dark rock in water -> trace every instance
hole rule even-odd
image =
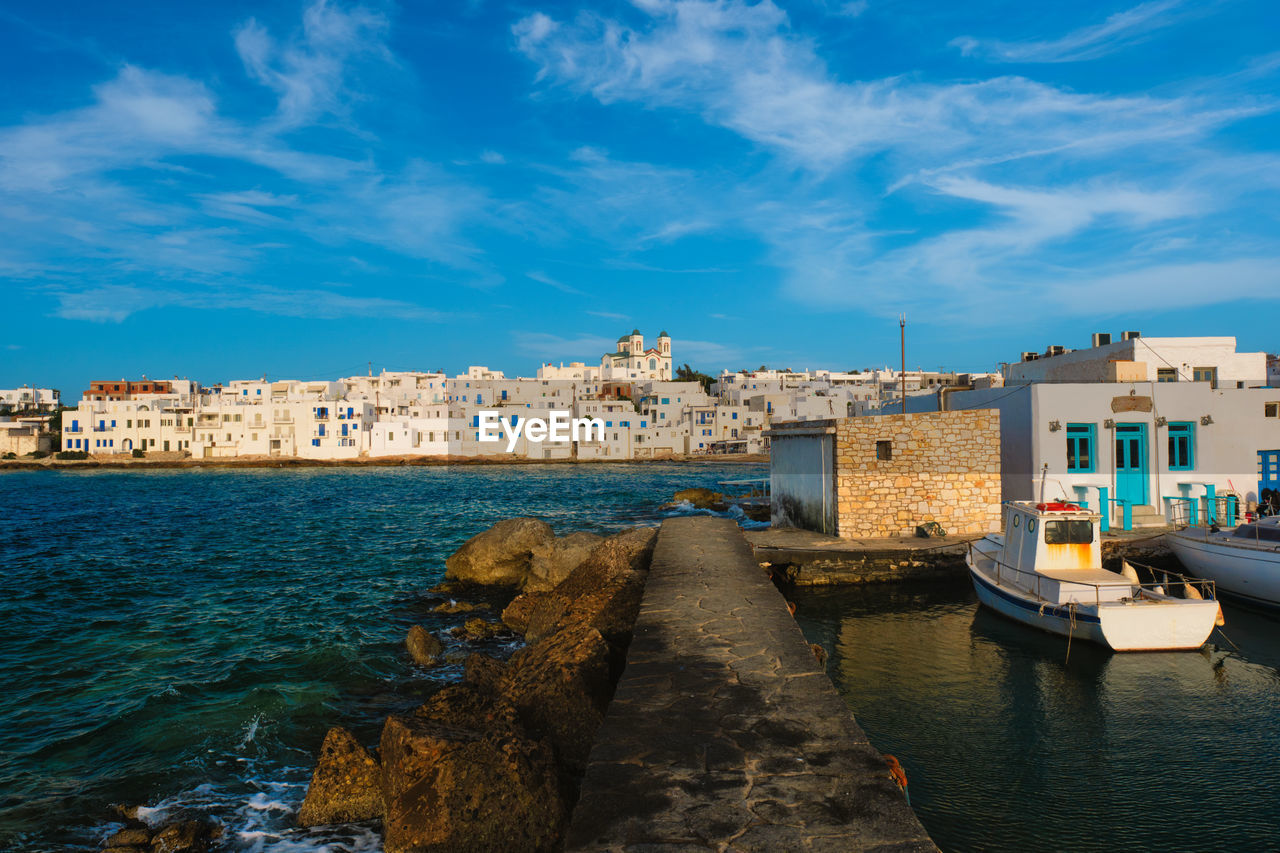
[[[361,746],[352,733],[342,727],[333,727],[326,734],[319,760],[298,815],[298,825],[306,827],[373,819],[381,816],[384,812],[379,763],[368,750]]]
[[[471,538],[446,560],[446,580],[456,580],[489,585],[522,586],[529,574],[534,552],[542,552],[552,544],[555,538],[551,527],[543,521],[532,518],[515,518],[501,521],[485,531]]]
[[[500,691],[508,669],[507,664],[482,653],[474,653],[467,657],[464,666],[464,678],[466,682],[484,690],[495,693]]]
[[[590,554],[604,539],[600,536],[585,532],[575,532],[567,536],[555,539],[547,545],[534,550],[530,565],[529,574],[523,589],[527,591],[545,591],[551,589],[568,577],[570,573],[585,561]]]
[[[455,581],[443,581],[428,589],[428,592],[439,595],[450,596],[455,596],[459,592],[463,591],[467,588],[467,584]]]
[[[673,497],[675,503],[687,502],[698,508],[709,509],[723,502],[723,495],[706,488],[688,488],[676,492]]]
[[[531,609],[525,633],[526,642],[535,643],[564,627],[583,625],[594,627],[615,647],[624,648],[628,643],[643,591],[648,566],[656,536],[656,529],[637,528],[611,536],[594,549],[589,557],[560,585]]]
[[[473,612],[479,610],[489,610],[488,605],[483,603],[473,603],[462,601],[451,600],[436,606],[433,610],[434,613],[445,614],[453,614],[469,612]]]
[[[418,625],[414,625],[409,630],[406,640],[406,646],[413,661],[420,666],[429,667],[439,664],[443,653],[443,645],[438,638]]]
[[[527,592],[518,596],[502,611],[501,618],[503,623],[514,632],[524,634],[528,626],[530,617],[539,604],[549,596],[549,592]]]
[[[105,843],[108,848],[133,846],[150,847],[152,834],[150,830],[144,826],[125,827],[108,838]]]
[[[450,717],[449,723],[423,713],[428,705],[411,716],[391,716],[384,725],[380,748],[386,804],[384,845],[388,853],[424,850],[531,851],[556,849],[568,811],[559,791],[551,747],[501,722],[503,704],[470,688],[438,700],[434,715]],[[491,714],[493,719],[477,720],[481,713]]]
[[[223,830],[220,825],[204,819],[187,819],[167,824],[154,832],[151,839],[151,853],[207,853],[223,835]]]
[[[610,678],[610,647],[598,630],[587,624],[564,629],[541,642],[521,650],[511,657],[500,692],[516,706],[527,729],[535,735],[546,737],[556,749],[561,763],[574,774],[584,769],[587,756],[612,694],[613,684]]]
[[[116,805],[111,808],[128,822],[133,823],[141,823],[137,813],[144,807],[140,805],[133,805],[129,806],[121,805]]]
[[[480,618],[472,618],[467,620],[463,626],[453,628],[450,633],[454,636],[464,638],[468,640],[477,641],[488,639],[506,630],[505,626],[498,622],[487,622]]]
[[[151,849],[149,842],[146,846],[135,845],[115,846],[110,846],[103,848],[102,853],[150,853]]]

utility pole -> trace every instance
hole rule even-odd
[[[901,371],[900,375],[901,389],[901,414],[906,415],[906,396],[905,357],[905,314],[900,314],[900,321],[901,357]]]

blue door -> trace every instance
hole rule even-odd
[[[1116,498],[1132,505],[1146,505],[1148,501],[1147,424],[1117,424],[1115,430],[1115,440]]]
[[[1259,496],[1263,489],[1280,490],[1280,450],[1266,450],[1258,452],[1259,458]]]

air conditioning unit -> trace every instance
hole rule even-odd
[[[1026,362],[1040,359],[1039,353],[1032,351],[1024,351],[1021,355],[1021,361]]]
[[[1112,341],[1112,337],[1110,333],[1094,333],[1092,336],[1092,347],[1097,347],[1109,345]]]
[[[1121,337],[1122,341],[1128,341],[1142,337],[1140,331],[1123,331]]]
[[[1060,355],[1066,352],[1065,347],[1061,345],[1050,345],[1047,350],[1047,355],[1052,356]]]

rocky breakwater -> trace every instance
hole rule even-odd
[[[605,538],[579,534],[557,538],[546,524],[533,519],[509,519],[469,540],[446,562],[448,583],[496,584],[523,590],[501,614],[504,624],[525,636],[526,645],[505,662],[475,652],[466,660],[464,681],[444,688],[412,713],[387,718],[376,750],[364,748],[350,732],[338,727],[328,731],[298,821],[305,826],[381,819],[386,851],[539,851],[560,849],[590,748],[624,664],[656,537],[653,529],[633,529]],[[419,635],[409,638],[417,656],[429,657],[437,649]]]

